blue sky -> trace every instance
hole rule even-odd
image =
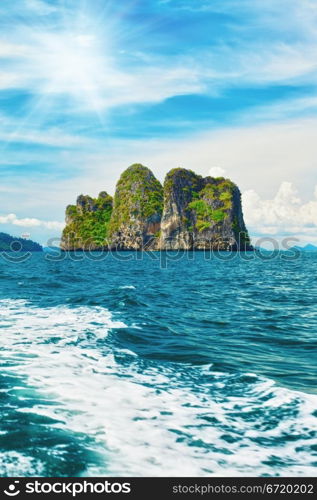
[[[105,189],[113,193],[117,177],[130,163],[141,162],[149,166],[161,181],[169,169],[180,165],[195,170],[202,175],[222,173],[235,181],[242,190],[246,221],[253,235],[294,235],[304,241],[316,241],[317,209],[316,186],[317,78],[317,4],[315,0],[137,0],[119,2],[115,0],[2,0],[0,7],[0,192],[0,229],[16,235],[26,232],[43,243],[51,236],[58,236],[63,225],[64,209],[82,192],[94,195]]]

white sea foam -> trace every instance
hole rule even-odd
[[[84,475],[184,476],[225,475],[316,475],[316,463],[310,447],[316,441],[317,419],[312,413],[317,410],[317,397],[277,387],[273,381],[262,379],[253,374],[244,374],[250,381],[239,384],[239,378],[229,374],[212,372],[212,365],[201,367],[169,363],[161,364],[142,360],[131,351],[115,349],[106,336],[112,328],[125,328],[125,324],[114,319],[110,312],[100,307],[65,307],[37,308],[23,301],[0,301],[2,326],[0,333],[0,344],[4,358],[12,362],[4,370],[9,373],[18,373],[27,377],[29,387],[34,387],[44,396],[51,397],[56,404],[19,408],[21,412],[34,412],[59,420],[55,426],[89,435],[95,444],[94,449],[104,455],[105,466],[90,466]],[[26,456],[20,474],[30,473],[36,465]],[[278,465],[273,465],[274,457],[278,459]],[[121,364],[120,357],[126,361]]]
[[[0,465],[1,477],[11,477],[28,476],[32,476],[41,475],[43,472],[43,466],[40,461],[26,455],[14,451],[10,451],[6,453],[0,453]]]

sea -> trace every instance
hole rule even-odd
[[[253,252],[208,254],[201,252],[170,252],[62,253],[51,251],[20,256],[5,254],[0,255],[0,343],[1,359],[0,384],[0,476],[7,476],[274,476],[317,476],[317,253],[290,255],[278,253],[259,255]]]

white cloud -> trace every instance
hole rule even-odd
[[[281,16],[286,2],[269,2],[265,7],[259,2],[253,0],[254,6],[248,1],[243,4],[250,17],[240,24],[233,24],[228,43],[223,42],[206,49],[199,47],[197,51],[186,49],[176,57],[172,52],[152,53],[144,48],[144,40],[141,36],[137,47],[132,46],[130,51],[128,34],[123,43],[116,31],[116,24],[113,19],[104,19],[102,26],[93,9],[82,12],[80,8],[72,9],[60,8],[59,16],[48,17],[47,24],[39,23],[34,30],[18,24],[0,42],[0,57],[8,57],[12,60],[3,61],[0,88],[25,88],[41,96],[51,97],[65,95],[76,101],[76,107],[98,111],[105,111],[116,106],[158,102],[174,96],[191,93],[219,93],[222,89],[239,85],[254,85],[299,80],[310,84],[317,81],[317,31],[313,24],[316,14],[311,2],[303,0],[299,9],[295,2],[289,2],[287,21],[293,37],[284,36],[280,24],[285,22]],[[41,13],[50,13],[57,9],[41,0],[24,0],[27,7]],[[267,27],[272,28],[272,36],[266,38],[266,44],[256,31]],[[219,11],[227,11],[222,1]]]
[[[76,135],[76,129],[71,133],[63,127],[46,127],[42,129],[37,123],[26,120],[9,117],[8,115],[0,114],[0,141],[7,142],[15,142],[41,145],[65,148],[78,148],[91,146],[96,148],[98,141],[79,134]],[[0,162],[1,163],[7,163],[3,157]],[[0,89],[1,87],[1,73],[0,75]],[[9,164],[10,162],[7,155],[6,157]]]
[[[0,75],[0,90],[4,90],[12,88],[16,88],[21,86],[21,78],[19,74],[1,72]]]
[[[220,167],[211,167],[209,171],[209,175],[212,177],[224,177],[226,170]]]
[[[229,14],[232,19],[230,34],[223,37],[218,44],[211,47],[198,57],[203,63],[201,74],[204,82],[208,81],[213,90],[226,88],[239,85],[257,85],[283,83],[305,82],[309,85],[317,82],[317,12],[315,0],[264,0],[225,0],[220,0],[192,2],[177,1],[177,8],[185,8],[194,12],[201,11]]]
[[[315,178],[317,162],[317,119],[304,119],[278,123],[224,128],[186,136],[180,139],[140,140],[113,141],[111,150],[104,152],[101,148],[92,155],[82,156],[79,160],[83,170],[87,169],[86,186],[95,184],[94,178],[106,182],[117,175],[132,162],[141,162],[153,169],[154,173],[162,180],[169,169],[179,166],[191,169],[202,175],[208,175],[212,164],[225,171],[225,175],[238,184],[241,190],[255,189],[260,195],[269,198],[282,182],[287,179],[299,187],[304,196],[310,196],[311,180]],[[104,165],[112,165],[111,171],[105,172]]]
[[[251,51],[247,50],[238,56],[240,65],[240,80],[256,83],[272,83],[297,79],[303,79],[309,75],[316,81],[316,75],[312,76],[312,72],[316,72],[317,66],[316,62],[317,52],[317,45],[312,46],[308,53],[306,44],[300,44],[292,46],[284,44],[276,44],[272,52],[272,45],[267,49],[262,48],[258,51]]]
[[[126,52],[125,64],[120,64],[112,54],[117,51],[104,39],[105,33],[98,33],[96,21],[95,22],[96,34],[77,27],[68,27],[59,31],[23,29],[22,33],[15,33],[16,38],[22,40],[23,44],[8,43],[0,40],[0,57],[12,56],[10,60],[2,64],[2,73],[0,77],[0,88],[25,88],[39,95],[52,99],[59,96],[67,96],[76,106],[76,113],[81,109],[92,111],[105,111],[116,106],[128,104],[137,104],[159,102],[173,96],[191,93],[201,93],[205,88],[202,73],[197,64],[193,65],[186,56],[176,58],[153,56],[144,60],[142,53],[137,58]]]
[[[25,56],[27,53],[27,47],[23,45],[20,45],[16,43],[8,43],[8,42],[4,40],[0,40],[0,56],[1,58],[14,57],[19,57],[23,55]]]
[[[304,203],[299,196],[298,191],[290,182],[284,181],[281,184],[274,198],[270,199],[262,199],[255,190],[248,190],[243,193],[243,208],[246,223],[251,232],[264,235],[277,235],[281,234],[286,235],[311,235],[316,239],[317,229],[317,184],[314,191],[314,199]]]
[[[36,218],[18,218],[15,214],[11,213],[11,214],[0,216],[0,224],[11,224],[17,226],[28,228],[35,227],[41,227],[46,229],[55,230],[62,230],[65,224],[60,222],[54,221],[46,221],[40,220]]]
[[[223,170],[217,172],[232,179],[243,192],[253,189],[263,199],[272,199],[272,195],[286,179],[299,189],[305,203],[311,196],[312,179],[316,179],[317,145],[317,120],[306,120],[293,120],[286,123],[280,123],[231,128],[187,136],[180,139],[112,140],[110,145],[102,140],[84,144],[83,148],[78,147],[68,151],[57,151],[50,154],[49,161],[57,165],[51,173],[40,176],[31,172],[28,176],[28,180],[23,176],[16,176],[14,182],[3,179],[2,186],[5,190],[1,195],[2,210],[16,212],[16,198],[5,191],[12,189],[19,189],[19,209],[21,213],[36,214],[39,208],[46,219],[63,219],[65,206],[74,202],[79,193],[96,195],[103,189],[113,194],[116,182],[123,170],[133,163],[140,162],[151,168],[156,176],[162,181],[167,171],[178,166],[191,169],[204,176],[210,174],[211,165]],[[42,157],[36,152],[14,151],[7,156],[7,160],[20,165],[25,162],[38,165]],[[67,175],[62,178],[55,174],[64,170]],[[58,144],[60,136],[55,136],[53,141]]]
[[[81,147],[93,142],[88,139],[89,138],[79,136],[64,134],[53,129],[44,131],[36,130],[14,130],[0,131],[0,141],[7,142],[18,142],[42,145],[56,147],[66,147],[70,148],[75,147]]]

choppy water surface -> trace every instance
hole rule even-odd
[[[123,253],[120,260],[112,256],[100,261],[85,258],[77,261],[67,258],[60,262],[48,261],[44,255],[34,254],[30,260],[17,264],[0,260],[1,308],[0,340],[1,360],[0,387],[1,414],[0,427],[0,475],[43,475],[59,476],[82,475],[182,475],[317,475],[317,326],[316,316],[317,254],[305,255],[294,261],[280,259],[245,261],[238,256],[232,260],[206,259],[199,251],[163,264],[147,255]]]

